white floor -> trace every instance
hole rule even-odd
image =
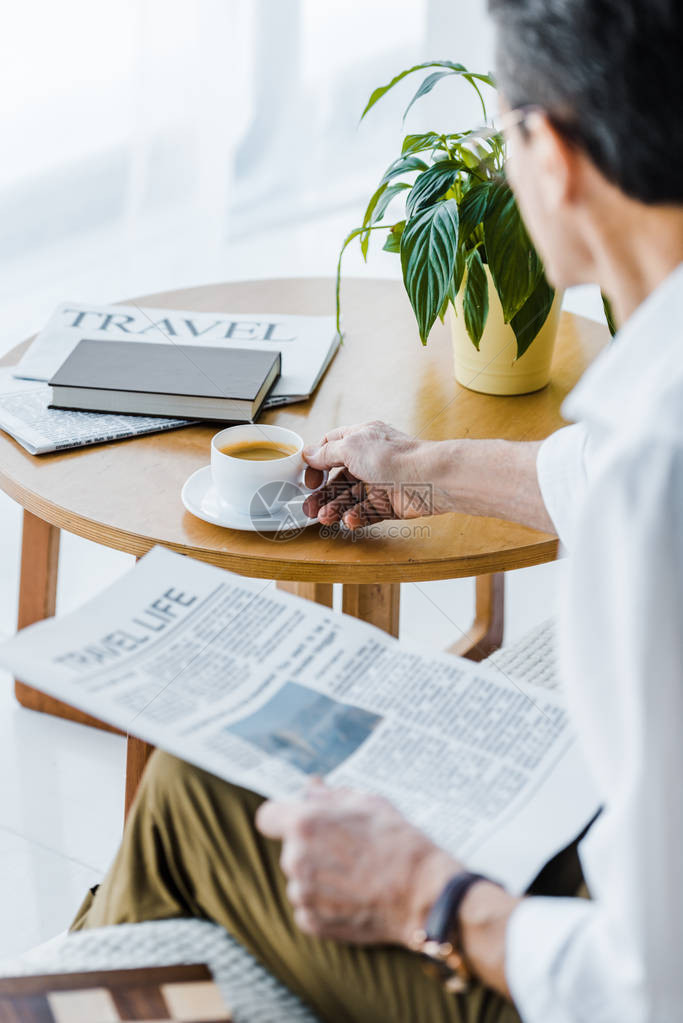
[[[14,701],[10,678],[0,675],[0,915],[0,957],[16,954],[65,930],[87,888],[100,879],[112,857],[121,833],[125,743],[118,737],[24,710]],[[87,258],[63,260],[53,275],[43,274],[45,287],[28,289],[28,276],[14,282],[5,276],[0,295],[6,301],[0,337],[0,350],[5,350],[35,328],[61,297],[75,297],[87,301],[107,300],[188,283],[232,277],[332,273],[339,239],[349,224],[337,214],[323,224],[310,224],[292,233],[227,245],[197,265],[164,265],[154,252],[135,276],[114,256],[110,266],[97,265],[96,274]],[[402,586],[401,634],[440,647],[452,643],[470,624],[473,584],[467,580]],[[66,534],[61,541],[59,611],[74,607],[130,567],[132,558]],[[511,573],[508,577],[507,635],[513,638],[552,613],[561,563]],[[20,508],[0,493],[0,634],[10,634],[15,624],[21,521]],[[589,292],[571,297],[573,307],[591,313],[597,309],[596,295]],[[371,273],[387,274],[387,263],[372,267]],[[350,258],[349,269],[357,273],[360,267]]]

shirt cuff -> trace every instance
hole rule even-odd
[[[587,482],[585,456],[587,434],[585,426],[579,423],[558,430],[545,439],[539,450],[537,458],[537,476],[541,492],[547,511],[564,546],[571,550],[574,536],[574,528],[578,510],[584,496]]]
[[[577,898],[531,897],[523,900],[513,912],[508,923],[506,937],[506,978],[515,1006],[525,1023],[573,1023],[575,1018],[569,1005],[563,1005],[558,995],[558,975],[561,971],[561,960],[576,931],[589,920],[594,908],[590,901]]]

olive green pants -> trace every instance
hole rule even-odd
[[[113,866],[95,894],[87,897],[73,925],[74,930],[130,922],[191,916],[218,922],[239,940],[268,970],[312,1007],[320,1019],[332,1023],[500,1023],[520,1023],[514,1008],[493,992],[477,987],[464,996],[447,995],[438,982],[425,975],[417,955],[394,947],[358,947],[307,937],[296,927],[285,892],[285,880],[279,866],[280,844],[262,837],[254,825],[254,814],[262,798],[159,751],[150,759]]]

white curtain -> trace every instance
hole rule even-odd
[[[230,226],[235,234],[251,232],[261,223],[318,216],[325,210],[344,207],[354,200],[359,203],[398,149],[402,131],[401,110],[421,79],[409,79],[396,95],[388,96],[361,126],[358,119],[373,88],[388,81],[397,71],[427,59],[457,59],[481,71],[491,69],[491,31],[486,19],[484,0],[287,0],[255,0],[254,8],[254,107],[250,127],[237,153]],[[412,130],[442,124],[457,124],[459,117],[482,117],[475,101],[457,83],[448,83],[416,108],[408,123]]]
[[[410,81],[396,97],[389,97],[359,126],[359,116],[372,89],[405,66],[430,58],[456,59],[486,71],[492,63],[484,0],[96,0],[23,0],[6,8],[0,40],[0,119],[4,141],[0,169],[0,351],[38,327],[58,301],[69,298],[100,301],[229,276],[298,272],[331,272],[339,241],[361,214],[363,202],[401,143],[401,109],[411,94]],[[457,83],[447,83],[410,116],[409,131],[478,116]]]

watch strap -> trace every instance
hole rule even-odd
[[[489,880],[483,875],[463,870],[448,881],[433,906],[428,916],[425,926],[426,939],[442,943],[450,941],[461,953],[461,947],[458,916],[460,907],[469,889],[476,883],[483,880]]]
[[[468,891],[476,882],[492,880],[483,875],[464,870],[451,878],[438,897],[429,914],[424,929],[417,932],[414,938],[413,948],[430,962],[429,970],[444,983],[446,990],[452,993],[461,993],[467,990],[472,979],[472,972],[463,954],[459,922],[459,910]]]

